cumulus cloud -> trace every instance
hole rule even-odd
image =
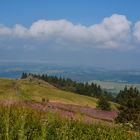
[[[139,42],[140,44],[140,21],[136,22],[136,23],[134,27],[134,31],[133,36],[134,34],[134,38],[138,44]]]
[[[36,47],[37,45],[44,46],[49,42],[53,43],[53,47],[61,47],[61,46],[65,47],[69,46],[74,47],[79,46],[83,47],[104,48],[125,48],[129,47],[129,44],[132,44],[132,38],[135,38],[140,44],[140,21],[135,24],[134,30],[132,33],[132,23],[123,15],[122,15],[115,14],[110,17],[104,18],[102,22],[101,23],[89,26],[80,25],[80,24],[76,25],[66,20],[40,20],[35,22],[28,28],[25,27],[21,25],[16,25],[12,28],[7,27],[3,25],[0,25],[0,47],[4,45],[5,39],[6,41],[8,37],[11,40],[9,41],[12,46],[16,46],[16,42],[22,42],[17,44],[19,47],[26,46],[32,46]]]
[[[0,35],[2,36],[11,34],[12,29],[9,28],[4,26],[5,25],[0,25]]]
[[[91,30],[95,40],[100,44],[101,42],[102,46],[106,47],[115,48],[122,47],[121,44],[122,42],[126,42],[125,43],[129,41],[131,32],[131,22],[127,20],[125,16],[120,15],[116,15],[116,14],[108,18],[105,18],[101,24],[93,25],[91,28]]]

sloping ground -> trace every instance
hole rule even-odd
[[[40,80],[35,80],[37,79],[31,80],[23,80],[5,79],[0,79],[0,99],[3,100],[24,100],[31,101],[42,102],[42,98],[49,99],[49,101],[53,101],[58,102],[70,104],[84,105],[88,105],[95,108],[97,99],[86,96],[84,96],[73,93],[60,90],[47,83]]]
[[[98,110],[94,108],[83,106],[68,104],[58,103],[54,102],[44,103],[38,103],[27,101],[19,101],[5,100],[1,100],[0,102],[0,106],[8,106],[10,107],[14,105],[15,106],[22,106],[26,107],[40,111],[47,112],[55,112],[59,114],[60,116],[65,118],[78,120],[81,119],[85,122],[89,123],[100,122],[109,121],[107,122],[112,122],[117,115],[117,112],[115,111],[104,111]]]
[[[54,111],[61,112],[61,114],[70,114],[68,113],[75,114],[74,115],[78,113],[86,115],[86,116],[91,118],[104,120],[111,121],[117,116],[117,112],[115,111],[102,111],[95,109],[97,101],[97,99],[92,97],[85,96],[69,92],[61,90],[60,90],[46,82],[36,79],[17,80],[13,79],[0,79],[0,101],[4,103],[4,104],[8,104],[22,101],[23,102],[27,101],[28,103],[32,103],[29,105],[35,107],[39,108],[38,107],[44,110],[45,109],[49,107]],[[42,99],[46,99],[49,100],[49,104],[47,104],[44,106],[42,106]],[[113,109],[115,110],[117,105],[113,103],[111,103]]]
[[[83,106],[75,105],[65,104],[52,102],[48,104],[50,105],[48,106],[52,106],[50,107],[58,109],[65,111],[73,112],[75,113],[79,112],[84,115],[97,119],[105,120],[109,121],[112,121],[116,118],[118,113],[116,112],[118,111],[104,111],[93,108],[87,106]]]
[[[48,83],[41,80],[34,79],[30,80],[26,79],[26,80],[5,79],[0,79],[0,99],[7,100],[26,100],[31,101],[42,102],[42,98],[50,99],[48,100],[62,103],[79,105],[84,106],[96,107],[96,105],[97,99],[92,97],[85,96],[61,90],[58,89]],[[115,109],[117,105],[113,103],[112,104],[112,108]]]
[[[0,139],[3,140],[10,140],[21,139],[21,140],[25,139],[34,140],[34,139],[39,140],[47,139],[52,140],[64,140],[68,139],[83,140],[94,140],[92,139],[99,140],[105,140],[103,139],[110,140],[139,140],[140,136],[139,132],[132,131],[128,131],[121,126],[113,123],[107,122],[100,120],[96,120],[96,123],[94,123],[95,119],[81,114],[77,114],[73,112],[61,110],[57,108],[59,107],[63,107],[59,104],[50,103],[46,104],[47,103],[37,103],[29,101],[25,101],[1,100],[0,103]],[[66,106],[68,105],[64,105],[62,106]]]

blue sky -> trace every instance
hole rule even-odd
[[[140,19],[139,12],[140,14],[140,7],[139,9],[140,1],[138,0],[126,0],[128,1],[122,0],[11,0],[0,0],[0,20],[2,24],[5,24],[11,26],[18,23],[24,25],[29,26],[35,21],[39,19],[48,19],[46,20],[55,19],[65,19],[69,20],[74,23],[79,23],[89,25],[95,23],[101,22],[104,17],[110,16],[115,13],[120,14],[126,15],[127,16],[129,20],[134,21],[134,22]]]
[[[36,61],[40,61],[57,63],[71,65],[95,66],[110,68],[124,69],[131,68],[133,69],[140,68],[139,62],[140,56],[140,10],[139,6],[140,2],[139,0],[127,0],[127,2],[123,0],[0,0],[0,60]]]

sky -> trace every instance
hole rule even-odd
[[[138,0],[67,0],[0,0],[0,61],[22,61],[45,62],[61,64],[66,65],[80,65],[85,66],[100,67],[112,69],[140,69],[140,62],[139,64],[140,56],[140,9],[139,7],[140,1]]]

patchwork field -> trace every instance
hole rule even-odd
[[[140,84],[133,84],[121,82],[117,82],[105,81],[95,80],[91,80],[93,81],[89,81],[89,83],[94,82],[92,83],[96,83],[100,85],[101,85],[102,88],[107,91],[111,92],[115,94],[119,93],[119,91],[124,89],[125,86],[130,87],[132,86],[138,88],[136,89],[140,90]]]

